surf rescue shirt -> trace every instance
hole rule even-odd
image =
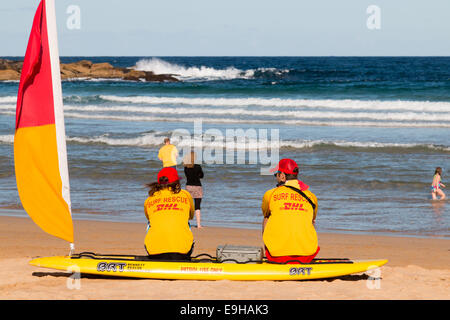
[[[145,245],[149,254],[174,253],[180,253],[185,254],[190,250],[193,243],[193,235],[187,222],[194,217],[194,205],[192,197],[186,190],[182,190],[178,193],[174,193],[169,189],[164,189],[157,192],[152,196],[147,198],[145,202],[145,215],[149,221],[150,227],[145,238]]]
[[[318,246],[318,240],[316,231],[312,222],[315,218],[317,213],[318,204],[316,196],[308,190],[308,186],[302,182],[297,180],[288,180],[284,185],[267,191],[264,195],[262,203],[262,210],[264,217],[268,219],[264,229],[263,238],[264,243],[272,256],[292,256],[296,255],[307,256],[314,254],[317,250]],[[309,202],[301,195],[297,192],[285,186],[287,185],[299,189],[305,193],[312,201],[316,206],[315,211]]]
[[[158,154],[158,158],[163,162],[163,167],[168,167],[175,166],[178,164],[176,163],[178,152],[177,148],[173,145],[169,144],[162,147],[161,147]]]

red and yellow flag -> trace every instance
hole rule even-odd
[[[35,15],[23,66],[19,87],[17,102],[14,147],[15,170],[17,186],[22,205],[33,221],[45,231],[66,241],[73,242],[73,225],[71,215],[69,179],[68,173],[61,83],[54,0],[42,0]]]

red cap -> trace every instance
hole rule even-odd
[[[168,178],[168,182],[165,182],[169,184],[177,181],[180,180],[176,169],[171,167],[165,167],[158,173],[157,178],[158,183],[160,183],[160,178],[165,176],[166,177]]]
[[[274,173],[277,172],[282,172],[288,174],[295,174],[294,169],[297,168],[298,170],[298,166],[297,164],[294,160],[290,159],[283,159],[279,161],[279,163],[274,169],[270,170],[270,171]]]

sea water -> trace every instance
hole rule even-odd
[[[196,150],[202,159],[204,196],[202,203],[202,221],[205,226],[222,226],[248,228],[261,228],[262,216],[260,207],[264,192],[275,186],[275,178],[261,173],[261,168],[273,166],[266,159],[293,158],[300,166],[300,178],[318,198],[319,208],[316,226],[319,232],[339,232],[444,237],[450,237],[450,204],[446,201],[431,201],[430,188],[435,168],[440,165],[444,170],[442,180],[445,185],[450,172],[450,58],[445,57],[63,57],[61,62],[66,63],[87,59],[96,62],[108,62],[118,67],[131,67],[160,74],[171,74],[181,81],[157,83],[99,79],[63,81],[64,107],[73,219],[87,219],[138,222],[145,224],[143,205],[147,195],[145,184],[156,180],[156,175],[161,166],[157,154],[165,136],[171,137],[182,152],[190,144],[176,134],[180,132],[202,144]],[[23,216],[15,182],[13,148],[17,81],[0,82],[0,211]],[[237,138],[227,145],[228,132],[243,132],[247,134],[242,141]],[[180,176],[185,177],[181,163],[178,167]],[[449,197],[450,190],[443,189]]]

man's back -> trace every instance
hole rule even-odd
[[[178,152],[175,146],[171,144],[166,144],[159,150],[158,157],[163,163],[163,167],[169,167],[176,166],[176,160]]]
[[[308,190],[303,190],[304,194],[316,205],[316,210],[301,194],[285,186],[291,186],[300,190],[299,180],[288,180],[285,185],[267,191],[263,199],[262,208],[263,214],[268,220],[264,230],[263,239],[265,244],[272,256],[290,256],[294,255],[307,256],[316,252],[318,245],[317,235],[313,224],[317,211],[317,199],[315,195]]]

